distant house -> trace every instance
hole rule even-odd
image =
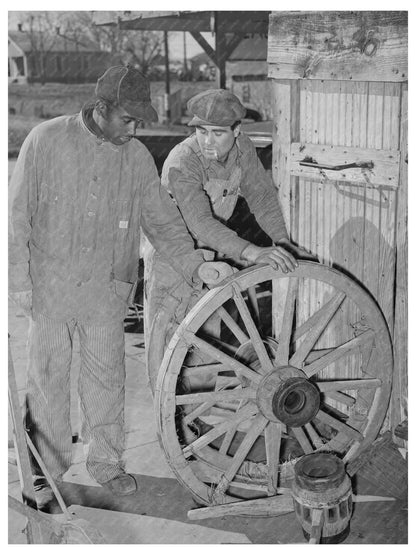
[[[256,34],[257,35],[245,37],[238,45],[232,53],[226,63],[227,85],[228,87],[231,80],[238,81],[250,81],[263,80],[267,78],[267,37]]]
[[[56,34],[48,37],[34,33],[29,33],[22,30],[8,32],[8,74],[9,82],[19,83],[38,82],[86,83],[94,81],[115,61],[110,53],[101,51],[97,45],[87,38],[83,38],[78,41]]]

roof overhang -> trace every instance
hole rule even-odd
[[[254,33],[267,34],[269,22],[269,11],[243,11],[239,12],[233,11],[183,11],[181,12],[148,12],[137,17],[129,17],[118,15],[116,20],[103,21],[95,24],[100,25],[118,25],[120,29],[129,30],[177,31],[186,31],[195,33],[214,32],[220,27],[225,32],[242,35]]]

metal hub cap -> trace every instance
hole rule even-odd
[[[316,415],[319,409],[320,403],[320,394],[318,389],[314,383],[310,382],[302,371],[294,367],[287,366],[276,369],[264,377],[258,388],[257,395],[257,403],[263,415],[271,421],[280,422],[293,427],[301,426],[311,421]]]

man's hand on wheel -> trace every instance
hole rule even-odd
[[[290,252],[297,259],[305,260],[309,260],[318,262],[317,256],[308,251],[304,248],[293,243],[288,239],[281,239],[277,244],[285,249],[285,250]]]
[[[257,264],[266,263],[276,270],[280,268],[284,273],[293,272],[298,265],[295,257],[287,250],[283,247],[278,245],[270,247],[260,247],[250,244],[242,252],[241,257],[253,264]]]

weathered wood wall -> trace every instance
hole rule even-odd
[[[270,18],[268,50],[269,76],[278,79],[322,79],[368,81],[402,81],[407,79],[408,72],[407,59],[407,12],[379,11],[324,11],[320,12],[274,12]]]
[[[317,255],[322,262],[338,267],[355,278],[372,293],[383,311],[394,342],[395,359],[392,400],[386,427],[394,427],[403,419],[407,410],[407,107],[407,14],[403,12],[276,12],[271,15],[269,33],[269,76],[273,78],[274,125],[274,178],[280,193],[292,239]],[[302,161],[312,159],[325,166],[367,161],[374,165],[371,169],[353,168],[337,171],[300,165]],[[324,288],[318,291],[315,286],[309,290],[309,307],[300,307],[305,313],[315,308],[325,296]]]

